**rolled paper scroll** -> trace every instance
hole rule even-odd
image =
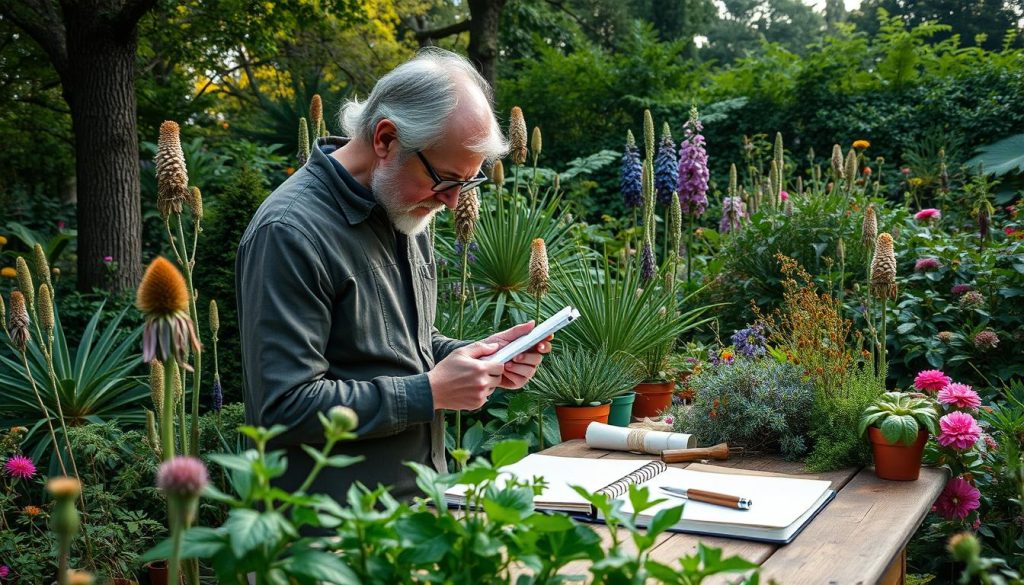
[[[586,433],[586,442],[589,447],[603,449],[638,452],[659,455],[664,451],[670,449],[688,449],[696,446],[696,438],[690,434],[656,431],[646,429],[628,428],[613,426],[597,422],[593,422],[588,425]]]

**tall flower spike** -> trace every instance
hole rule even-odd
[[[2,295],[0,295],[0,322],[5,333],[8,332],[6,306]]]
[[[620,172],[620,188],[623,195],[625,205],[629,208],[639,208],[643,203],[642,180],[642,167],[637,146],[631,131],[627,131],[627,142],[622,156]]]
[[[313,129],[315,130],[316,136],[320,136],[322,132],[323,111],[322,100],[320,94],[314,94],[311,99],[310,106],[310,119]]]
[[[698,217],[704,213],[708,204],[707,196],[708,182],[710,177],[708,167],[708,158],[704,144],[704,138],[700,133],[703,127],[699,119],[697,109],[693,106],[690,113],[690,117],[684,129],[684,137],[680,144],[678,167],[677,190],[681,205],[682,213],[687,216]]]
[[[164,121],[160,128],[156,158],[155,157],[158,192],[157,206],[162,218],[167,219],[170,213],[182,213],[182,203],[189,198],[188,177],[183,150],[180,144],[179,129],[178,124],[172,121]]]
[[[843,160],[842,150],[839,144],[834,144],[831,159],[831,165],[834,176],[836,180],[845,178],[844,159]]]
[[[655,205],[653,168],[649,160],[642,161],[642,189],[644,200],[644,222],[645,232],[649,229],[654,231],[654,209]],[[649,235],[652,240],[655,237],[653,233]]]
[[[213,338],[216,339],[219,331],[219,309],[216,300],[211,300],[209,306],[209,325]]]
[[[527,292],[534,297],[540,297],[547,293],[549,289],[549,267],[545,241],[541,238],[534,238],[531,243],[531,251],[529,263],[529,278]]]
[[[187,286],[183,277],[176,267],[164,258],[158,256],[148,267],[138,288],[136,300],[136,305],[146,318],[143,334],[143,358],[146,363],[156,359],[166,362],[173,358],[183,367],[190,369],[187,360],[190,348],[198,351],[200,348],[194,326],[188,312],[188,297]]]
[[[738,180],[737,175],[737,171],[735,163],[732,163],[730,166],[728,187],[727,194],[728,197],[737,197]]]
[[[37,316],[47,337],[52,340],[52,337],[55,324],[54,320],[53,299],[48,285],[44,283],[40,285],[37,309]]]
[[[540,127],[535,126],[532,131],[530,148],[534,164],[536,164],[538,158],[542,150],[542,137]]]
[[[11,304],[11,309],[8,333],[12,343],[19,352],[25,352],[30,339],[29,320],[29,315],[24,296],[21,291],[13,291],[10,296]]]
[[[212,390],[212,408],[215,413],[219,413],[222,409],[223,405],[223,391],[219,374],[215,374]]]
[[[203,216],[203,203],[201,191],[198,187],[192,186],[189,192],[188,204],[191,210],[191,216],[194,222],[198,222]]]
[[[36,243],[33,248],[33,258],[37,277],[49,288],[52,300],[54,291],[51,278],[51,272],[47,258],[41,244]]]
[[[468,246],[473,240],[477,219],[478,221],[480,204],[477,194],[477,188],[465,193],[461,193],[458,199],[454,216],[456,238],[458,242],[462,244],[464,250],[468,250]]]
[[[779,200],[781,189],[779,180],[778,167],[776,160],[773,159],[770,164],[770,168],[768,182],[770,200],[774,206]]]
[[[641,276],[642,280],[645,284],[649,282],[655,277],[656,271],[656,263],[650,238],[644,240],[641,258]]]
[[[298,133],[298,139],[297,162],[300,167],[304,165],[310,156],[310,142],[308,125],[306,118],[300,118]]]
[[[663,124],[662,136],[655,160],[655,189],[658,203],[662,205],[670,205],[677,186],[678,174],[678,164],[676,147],[671,135],[669,124]]]
[[[35,297],[34,293],[35,289],[31,273],[27,263],[23,257],[19,256],[16,260],[16,269],[19,289],[24,296],[29,311],[33,312],[35,308]]]
[[[164,399],[164,366],[160,360],[154,358],[150,363],[149,383],[156,416],[161,416],[164,411],[163,405]],[[160,446],[159,441],[155,445]]]
[[[773,152],[773,156],[779,165],[780,177],[784,168],[784,155],[783,138],[781,132],[777,132],[775,139]]]
[[[499,187],[503,186],[505,181],[505,177],[503,164],[500,159],[495,161],[492,168],[491,179],[494,184]]]
[[[646,160],[653,161],[655,157],[655,135],[653,119],[652,115],[649,109],[644,109],[644,132],[645,148],[644,157]]]
[[[682,242],[682,218],[681,205],[677,194],[673,192],[670,201],[669,230],[669,247],[668,252],[670,260],[675,261],[679,256],[680,247]]]
[[[849,188],[857,178],[858,173],[857,154],[855,150],[851,149],[847,154],[845,165],[845,175],[848,187]]]
[[[519,165],[523,165],[527,159],[527,126],[520,106],[514,106],[511,111],[509,130],[509,137],[511,152],[511,159],[514,164]]]
[[[742,229],[742,224],[747,216],[746,204],[738,197],[727,197],[723,200],[722,209],[722,216],[719,227],[720,233],[737,232]]]
[[[872,249],[877,238],[877,216],[873,204],[869,204],[865,211],[862,227],[862,241],[865,246]]]
[[[892,236],[886,232],[878,235],[871,267],[870,292],[879,299],[897,299],[898,288],[896,281],[896,261],[894,252]]]

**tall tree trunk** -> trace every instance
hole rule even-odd
[[[469,25],[470,33],[470,38],[468,46],[468,57],[477,67],[481,74],[493,88],[496,77],[496,65],[498,53],[498,35],[500,16],[507,0],[469,0],[468,4],[470,9],[471,17]]]

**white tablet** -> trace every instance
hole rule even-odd
[[[493,361],[506,363],[518,355],[528,350],[549,336],[580,317],[579,311],[572,306],[568,306],[538,325],[529,333],[518,338],[491,355],[479,358],[483,361]]]

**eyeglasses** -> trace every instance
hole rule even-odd
[[[443,192],[458,187],[460,192],[464,191],[468,191],[481,185],[489,180],[487,176],[481,170],[476,177],[466,181],[442,179],[421,152],[415,152],[423,164],[434,183],[431,191],[438,192]]]

